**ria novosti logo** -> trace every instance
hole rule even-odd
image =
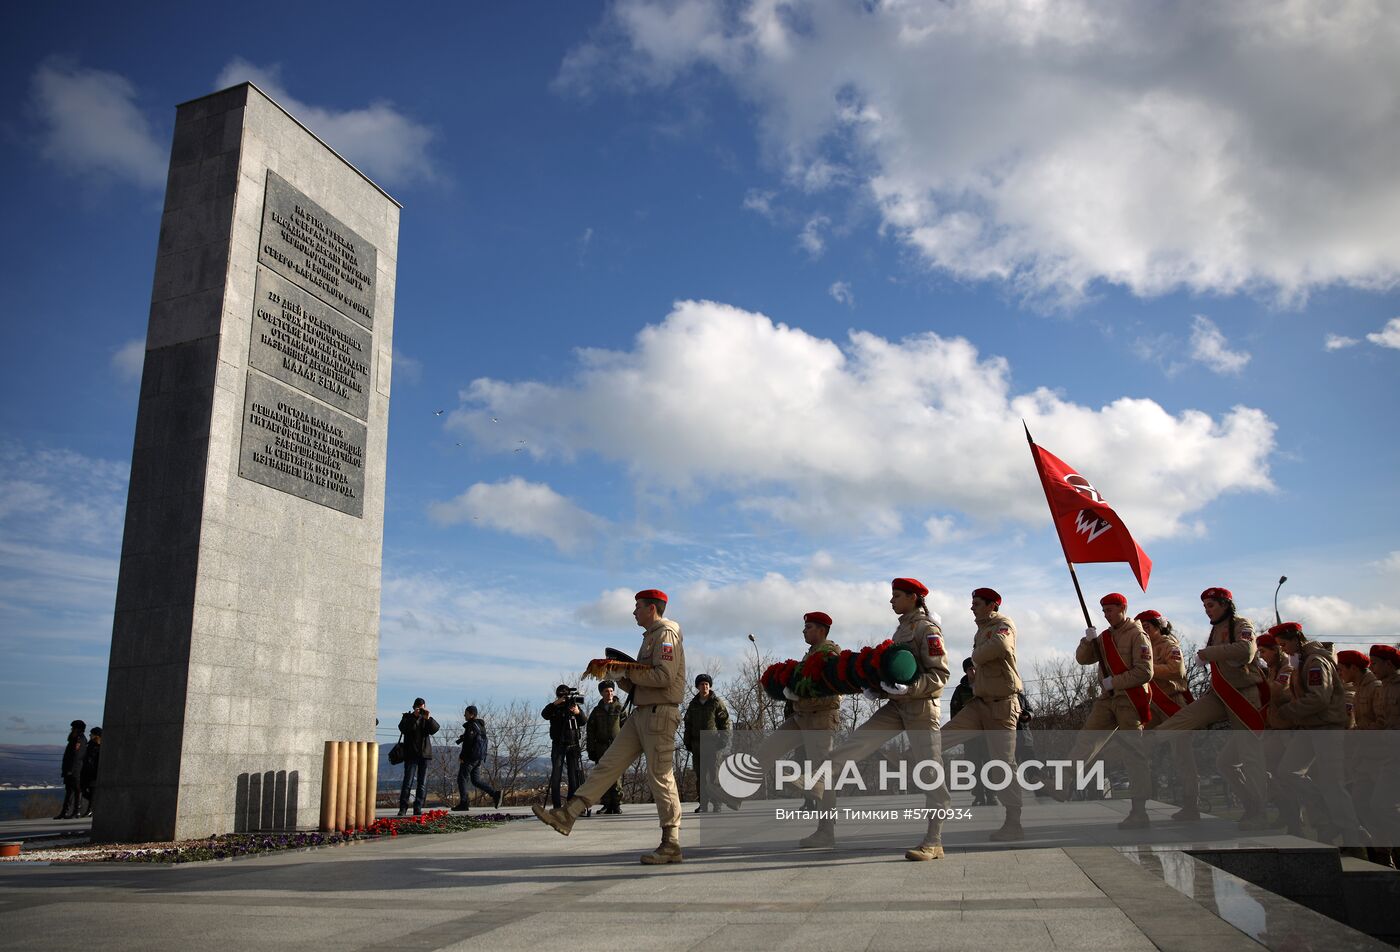
[[[945,787],[952,792],[966,792],[981,786],[993,791],[1002,791],[1014,784],[1029,792],[1044,789],[1102,790],[1108,786],[1104,761],[1089,762],[1065,760],[1026,760],[1013,765],[997,759],[980,762],[952,758],[946,763],[940,760],[923,760],[916,762],[879,760],[873,788],[881,792],[929,791]],[[872,788],[856,762],[846,761],[838,771],[831,761],[813,762],[781,759],[774,762],[772,785],[776,792],[792,786],[805,792],[817,786],[830,791],[867,791]],[[765,778],[762,764],[752,754],[740,752],[726,756],[718,769],[718,782],[727,795],[744,800],[758,792]]]
[[[760,762],[752,754],[741,752],[726,756],[718,771],[718,782],[722,789],[733,798],[745,799],[757,793],[763,783],[763,771]]]

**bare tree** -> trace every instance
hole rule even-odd
[[[487,728],[489,744],[487,757],[483,764],[490,784],[503,792],[506,800],[517,802],[536,799],[533,781],[540,781],[538,760],[547,753],[547,727],[534,703],[526,699],[515,699],[506,704],[488,705],[478,711]]]

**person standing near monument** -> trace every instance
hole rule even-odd
[[[663,591],[650,589],[636,593],[633,618],[645,633],[635,662],[611,662],[609,667],[624,675],[618,679],[623,690],[632,692],[636,709],[588,778],[563,807],[551,810],[535,805],[531,809],[541,821],[563,835],[569,834],[577,818],[598,801],[640,754],[646,758],[648,784],[657,805],[662,837],[658,849],[639,858],[644,865],[657,865],[683,862],[680,840],[681,808],[675,779],[673,758],[680,719],[679,706],[685,691],[685,663],[681,625],[663,616],[669,600]]]
[[[697,785],[698,806],[695,813],[704,813],[709,806],[718,813],[722,797],[718,786],[717,773],[719,754],[726,745],[729,726],[729,715],[726,704],[713,690],[713,680],[710,675],[702,673],[696,676],[694,683],[696,692],[684,714],[683,745],[694,757]],[[716,735],[706,739],[702,736],[707,733]]]
[[[421,815],[424,802],[427,766],[432,757],[432,736],[439,731],[440,725],[431,715],[423,698],[415,698],[412,711],[402,713],[399,730],[403,738],[404,770],[400,796],[398,816],[405,816],[409,805],[409,795],[416,774],[416,791],[413,802],[415,816]]]
[[[454,810],[460,812],[469,812],[469,800],[468,787],[469,783],[492,798],[494,809],[499,809],[503,798],[502,792],[492,787],[481,779],[480,771],[489,749],[489,737],[485,723],[478,715],[477,706],[465,707],[463,730],[458,742],[461,746],[457,779],[459,801]]]
[[[99,725],[91,729],[84,754],[80,775],[80,790],[87,803],[86,809],[80,816],[91,817],[94,810],[103,730]]]
[[[586,751],[590,760],[596,765],[619,734],[627,717],[624,707],[615,697],[616,683],[610,679],[603,679],[598,686],[601,698],[589,714],[586,730]],[[620,775],[601,797],[602,815],[621,815],[621,806],[622,785]]]
[[[83,720],[75,720],[71,723],[61,762],[61,774],[65,789],[65,796],[61,811],[54,819],[63,819],[76,818],[81,811],[81,772],[86,746],[86,726]]]
[[[1201,593],[1202,608],[1211,626],[1206,646],[1196,653],[1200,661],[1210,666],[1212,688],[1152,732],[1160,738],[1170,731],[1204,729],[1219,721],[1228,720],[1232,729],[1215,762],[1219,771],[1246,809],[1238,824],[1241,831],[1262,830],[1270,825],[1265,810],[1267,780],[1259,734],[1265,729],[1260,707],[1260,686],[1265,676],[1258,665],[1254,626],[1250,620],[1238,615],[1231,591],[1222,587],[1210,587]]]
[[[1146,726],[1146,730],[1154,730],[1189,704],[1192,699],[1188,684],[1184,655],[1171,623],[1156,610],[1148,609],[1136,615],[1134,619],[1141,624],[1151,643],[1153,656],[1153,674],[1151,696],[1153,716]],[[1180,808],[1169,818],[1175,822],[1195,822],[1201,819],[1199,808],[1199,774],[1190,734],[1184,734],[1171,738],[1172,751],[1178,779]]]
[[[976,625],[970,659],[977,671],[972,683],[973,696],[943,728],[945,747],[959,743],[959,732],[972,732],[983,745],[983,755],[987,760],[1005,762],[1009,769],[1011,781],[998,795],[1006,810],[1003,826],[989,836],[994,842],[1022,841],[1024,834],[1020,820],[1023,803],[1023,791],[1015,779],[1017,727],[1020,714],[1020,694],[1024,686],[1018,671],[1016,657],[1016,630],[1012,620],[1000,612],[1002,597],[992,588],[978,588],[971,595],[971,609]]]
[[[1392,737],[1400,737],[1400,734],[1391,734],[1386,741],[1376,745],[1372,755],[1375,759],[1376,778],[1368,807],[1364,808],[1373,838],[1373,846],[1383,853],[1388,850],[1389,865],[1400,866],[1400,751]],[[1377,722],[1376,731],[1400,731],[1400,649],[1388,644],[1377,644],[1370,647],[1371,669],[1380,683],[1376,702]]]
[[[890,640],[911,650],[917,665],[917,677],[908,685],[881,683],[879,691],[868,691],[868,698],[885,701],[874,714],[857,728],[851,738],[831,751],[832,777],[842,777],[847,762],[863,760],[902,731],[909,739],[908,765],[942,760],[938,701],[950,675],[941,629],[924,601],[929,589],[915,578],[892,579],[890,605],[900,621]],[[947,787],[942,783],[924,793],[929,816],[925,835],[920,843],[903,854],[910,861],[930,861],[944,857],[941,835],[942,823],[951,803]],[[834,798],[830,792],[824,799],[823,809],[834,808]]]
[[[1142,729],[1150,719],[1151,680],[1153,672],[1151,644],[1141,624],[1127,614],[1128,599],[1119,592],[1102,597],[1100,604],[1109,627],[1101,632],[1088,627],[1076,650],[1076,660],[1082,665],[1098,665],[1102,692],[1096,700],[1069,757],[1073,762],[1084,758],[1094,746],[1096,732],[1118,730],[1112,742],[1118,745],[1129,774],[1131,811],[1118,825],[1120,829],[1140,829],[1151,825],[1145,806],[1151,792],[1149,763],[1142,745]],[[1061,789],[1052,793],[1058,799],[1067,799],[1068,794]]]

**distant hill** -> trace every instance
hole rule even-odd
[[[0,744],[0,784],[26,785],[43,784],[47,785],[62,784],[59,771],[64,749],[62,745],[16,745]]]

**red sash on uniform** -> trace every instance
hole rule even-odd
[[[1158,689],[1154,683],[1151,696],[1152,702],[1165,714],[1169,717],[1173,716],[1182,709],[1182,705],[1176,703],[1166,691]]]
[[[1229,684],[1221,672],[1218,664],[1212,662],[1210,666],[1210,678],[1212,687],[1232,713],[1253,732],[1260,733],[1265,729],[1264,718],[1260,710],[1254,707],[1237,688]]]
[[[1150,705],[1153,699],[1150,681],[1144,685],[1123,689],[1132,702],[1138,714],[1140,723],[1147,724],[1151,719],[1151,710]],[[1127,672],[1128,666],[1121,657],[1110,635],[1112,628],[1101,633],[1100,638],[1103,657],[1107,666],[1115,677]]]

